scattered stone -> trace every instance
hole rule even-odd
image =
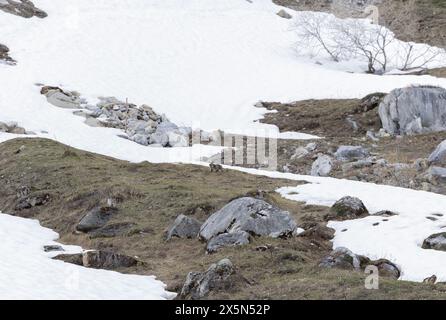
[[[380,211],[374,214],[374,216],[378,216],[389,217],[398,215],[398,214],[388,210],[382,210],[384,211]]]
[[[249,237],[250,237],[248,233],[244,231],[238,231],[230,233],[224,233],[216,236],[211,239],[208,243],[206,249],[208,253],[213,253],[217,251],[222,247],[237,246],[249,244]]]
[[[312,165],[311,174],[313,176],[318,176],[325,177],[329,175],[332,170],[333,166],[333,162],[331,157],[326,155],[319,155]]]
[[[126,268],[131,267],[137,265],[138,260],[133,257],[128,256],[105,251],[95,250],[85,251],[82,255],[83,266],[86,267],[100,269],[109,269]]]
[[[179,298],[196,300],[204,298],[213,291],[218,291],[223,290],[227,291],[247,282],[240,276],[238,276],[232,263],[229,259],[224,259],[215,264],[212,264],[206,272],[190,272],[187,276],[186,280],[180,294]]]
[[[410,135],[431,132],[443,131],[446,130],[446,99],[443,98],[446,96],[446,89],[438,87],[428,86],[418,86],[416,87],[408,87],[394,90],[387,95],[379,107],[379,114],[384,129],[389,133],[393,135]]]
[[[45,245],[43,248],[45,252],[63,251],[66,251],[61,247],[63,246],[57,245]]]
[[[232,233],[238,231],[245,231],[252,235],[261,236],[269,236],[274,238],[291,236],[298,226],[287,211],[283,211],[276,207],[262,200],[248,197],[244,197],[232,201],[220,210],[210,216],[206,222],[202,225],[199,235],[201,239],[208,240],[222,233]]]
[[[425,239],[422,245],[423,250],[424,249],[430,249],[442,251],[446,251],[446,233],[444,232],[440,233],[434,234]]]
[[[176,219],[172,225],[169,228],[166,235],[166,240],[169,241],[174,237],[183,238],[196,238],[200,230],[202,223],[195,219],[181,214]]]
[[[360,160],[369,157],[369,153],[367,149],[366,149],[361,146],[340,146],[336,152],[335,155],[336,158],[341,161],[349,161]]]
[[[356,169],[360,169],[364,168],[371,167],[377,163],[374,160],[370,158],[369,159],[359,160],[354,162],[342,164],[342,170],[345,172],[352,171],[350,170]]]
[[[287,12],[283,9],[282,9],[276,14],[280,17],[286,19],[292,19],[292,15]]]
[[[360,199],[353,197],[348,196],[340,199],[331,207],[329,216],[327,217],[330,219],[339,219],[343,220],[354,219],[358,218],[363,217],[369,214],[368,210]]]
[[[98,206],[93,209],[86,214],[81,220],[76,227],[77,231],[88,233],[89,232],[101,228],[111,219],[112,215],[116,212],[116,208],[106,207],[102,207]]]

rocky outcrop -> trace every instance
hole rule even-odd
[[[388,277],[395,279],[399,279],[401,275],[399,268],[393,263],[386,259],[381,259],[373,261],[368,258],[364,256],[355,254],[347,248],[339,247],[333,251],[327,256],[323,258],[318,267],[325,268],[334,268],[348,270],[362,271],[368,266],[374,266],[378,268],[379,276]]]
[[[82,232],[89,232],[103,227],[111,218],[113,214],[117,211],[115,208],[98,206],[89,211],[80,221],[76,226],[76,230]]]
[[[361,146],[340,146],[336,152],[335,155],[336,159],[342,161],[349,161],[360,160],[366,158],[370,155],[368,150]]]
[[[438,165],[446,167],[446,140],[439,144],[438,146],[434,151],[429,157],[428,160],[430,164]]]
[[[195,219],[184,215],[179,215],[173,223],[169,228],[166,234],[166,240],[169,241],[174,237],[181,238],[196,238],[200,230],[202,223]]]
[[[226,291],[237,288],[238,286],[247,284],[243,277],[238,275],[232,263],[229,259],[224,259],[210,266],[206,272],[190,272],[187,276],[179,297],[181,299],[189,299],[194,300],[201,299],[209,295],[210,293],[222,290]]]
[[[26,18],[36,17],[43,18],[47,17],[47,13],[44,11],[38,8],[29,0],[5,0],[0,2],[0,10],[12,14]]]
[[[424,249],[432,249],[442,251],[446,251],[446,232],[442,232],[444,233],[440,233],[434,234],[425,239],[422,245],[423,250]]]
[[[80,97],[79,93],[71,91],[65,91],[58,87],[44,86],[41,90],[41,94],[45,95],[49,103],[60,108],[73,109],[77,109],[74,114],[85,118],[85,123],[90,126],[95,127],[106,127],[119,129],[125,132],[125,135],[120,136],[142,145],[156,147],[189,147],[192,137],[192,128],[188,127],[180,127],[169,121],[165,115],[158,114],[149,106],[145,105],[137,106],[131,103],[121,101],[113,97],[99,97],[100,102],[95,105],[89,105],[86,100]]]
[[[221,248],[226,247],[236,246],[249,244],[250,240],[249,239],[250,237],[248,233],[244,231],[238,231],[230,233],[224,233],[216,236],[211,239],[208,243],[206,249],[208,253],[213,253],[217,251]]]
[[[212,215],[208,219],[201,228],[199,235],[201,239],[208,241],[212,238],[224,233],[232,233],[240,231],[244,231],[252,235],[258,236],[281,237],[291,236],[297,227],[296,223],[291,217],[289,212],[283,211],[276,207],[262,200],[246,197],[234,200]]]
[[[63,247],[59,245],[45,245],[43,248],[44,252],[51,252],[60,251],[64,251]]]
[[[423,86],[411,87],[396,89],[388,94],[379,107],[379,115],[384,129],[389,133],[393,135],[410,135],[429,132],[443,131],[446,130],[446,89],[438,87]]]
[[[330,213],[327,218],[330,219],[343,220],[354,219],[366,216],[369,214],[368,210],[360,199],[353,197],[348,196],[342,198],[335,203],[330,209]]]
[[[330,156],[326,155],[319,155],[317,159],[313,162],[310,175],[311,174],[313,176],[317,176],[324,177],[328,176],[332,170],[333,166],[333,160]]]

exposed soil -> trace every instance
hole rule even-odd
[[[321,269],[317,266],[321,258],[331,250],[329,239],[315,234],[287,239],[256,238],[247,246],[224,249],[213,255],[205,254],[204,244],[195,239],[175,239],[169,242],[164,242],[164,231],[181,212],[203,221],[212,213],[234,198],[246,195],[263,194],[264,199],[290,212],[300,226],[306,227],[322,222],[329,208],[304,205],[284,199],[273,191],[279,186],[296,185],[295,182],[245,174],[235,171],[227,170],[222,173],[211,174],[208,168],[190,165],[153,164],[148,163],[134,164],[70,148],[52,141],[40,139],[17,139],[0,144],[0,210],[21,216],[36,218],[45,226],[52,228],[61,234],[61,242],[81,245],[85,248],[106,249],[111,251],[139,257],[144,263],[134,267],[117,270],[122,272],[144,274],[154,274],[168,285],[170,290],[179,291],[189,271],[204,271],[211,264],[223,258],[229,258],[236,266],[238,272],[251,283],[230,291],[213,293],[209,298],[238,299],[444,299],[446,287],[442,285],[435,286],[385,279],[380,281],[380,290],[365,290],[364,285],[364,275],[357,272]],[[108,238],[92,237],[74,232],[77,223],[87,211],[109,197],[116,201],[118,211],[108,223],[130,223],[132,227],[126,234]],[[31,198],[45,196],[46,201],[28,209],[17,207],[19,197],[25,189]],[[273,249],[263,252],[254,249],[267,244]]]

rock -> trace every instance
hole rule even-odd
[[[80,103],[78,98],[74,96],[72,96],[60,90],[48,90],[45,95],[46,95],[47,101],[51,104],[57,107],[68,109],[79,109],[80,107]]]
[[[340,269],[360,271],[364,270],[368,266],[375,266],[378,268],[379,276],[386,277],[390,277],[395,279],[399,279],[401,273],[398,267],[394,264],[388,260],[384,259],[380,259],[375,261],[372,261],[368,258],[364,256],[355,254],[347,248],[339,247],[322,260],[318,267],[327,268],[336,268]]]
[[[0,10],[3,10],[5,12],[26,18],[30,18],[34,16],[39,18],[43,18],[47,17],[47,13],[42,10],[38,8],[29,0],[17,0],[13,1],[9,0],[5,2],[5,1],[0,2]]]
[[[440,233],[434,234],[425,239],[422,245],[423,250],[424,249],[432,249],[442,251],[446,251],[446,232],[442,232],[444,233]]]
[[[41,195],[27,197],[29,196],[27,196],[19,199],[19,201],[15,208],[15,210],[19,211],[27,209],[30,209],[34,207],[41,206],[45,205],[50,199],[50,196],[47,194],[43,194]]]
[[[360,169],[373,166],[373,165],[377,163],[374,160],[370,159],[366,159],[362,160],[359,160],[354,162],[342,164],[342,170],[345,172],[352,171],[350,170],[356,169]]]
[[[430,164],[433,164],[442,166],[446,166],[446,140],[441,143],[438,146],[434,151],[429,157],[428,160]]]
[[[190,272],[187,276],[186,280],[180,294],[179,298],[184,299],[190,299],[195,300],[204,298],[213,291],[227,290],[238,285],[241,281],[236,275],[235,269],[232,263],[229,259],[223,259],[217,263],[210,266],[207,271],[202,273],[198,272]]]
[[[24,128],[20,127],[19,127],[17,122],[10,122],[6,123],[0,122],[0,132],[2,132],[14,134],[26,134],[26,130]]]
[[[181,214],[176,219],[172,225],[169,228],[166,235],[166,240],[169,241],[174,237],[183,238],[196,238],[200,230],[201,225],[202,225],[199,221],[195,219]]]
[[[168,143],[170,147],[188,147],[189,145],[189,136],[187,135],[182,134],[177,130],[178,131],[173,131],[168,133]]]
[[[87,233],[93,230],[98,229],[104,226],[111,218],[116,209],[108,207],[96,207],[87,213],[81,220],[76,227],[76,230]]]
[[[414,167],[417,171],[418,172],[422,172],[428,169],[429,165],[429,160],[425,159],[418,159],[414,161]]]
[[[438,87],[426,86],[420,86],[416,87],[408,87],[394,90],[385,97],[379,108],[379,114],[384,129],[389,133],[393,135],[409,135],[430,132],[442,131],[446,130],[446,89]]]
[[[318,176],[325,177],[329,175],[332,170],[333,164],[332,158],[330,156],[324,155],[319,155],[319,157],[313,162],[311,171],[311,175],[314,176]]]
[[[142,134],[135,134],[129,138],[130,140],[135,142],[141,145],[147,146],[149,145],[149,141],[150,137],[146,135]]]
[[[105,251],[93,250],[85,251],[82,255],[83,266],[86,267],[100,269],[109,269],[126,268],[131,267],[137,265],[138,261],[133,257],[128,256]]]
[[[372,93],[361,99],[359,106],[360,106],[362,112],[367,112],[379,107],[380,104],[386,95],[385,93]]]
[[[425,175],[427,181],[432,184],[435,185],[444,185],[446,182],[446,168],[433,166],[434,167],[430,167]]]
[[[400,278],[401,274],[401,273],[398,267],[387,259],[380,259],[378,260],[369,262],[368,265],[373,265],[377,267],[379,272],[379,276],[386,277],[388,277],[396,279],[396,280]]]
[[[103,227],[99,229],[89,232],[89,237],[90,239],[101,238],[109,238],[123,236],[127,235],[132,229],[132,228],[136,226],[134,223],[124,222],[120,222],[122,223],[117,223],[106,225]]]
[[[61,254],[54,257],[53,258],[54,260],[58,260],[63,261],[67,263],[75,264],[76,265],[83,266],[83,257],[82,253],[78,253],[80,254]]]
[[[310,227],[299,234],[299,237],[306,237],[316,239],[327,240],[331,240],[333,239],[335,234],[335,230],[326,226],[327,225],[321,224],[317,224],[315,225]]]
[[[208,253],[213,253],[217,251],[222,247],[235,246],[244,245],[249,244],[249,234],[244,231],[237,231],[230,233],[224,233],[216,236],[211,239],[208,243],[206,249]]]
[[[282,18],[288,19],[292,19],[292,15],[287,12],[283,9],[281,9],[278,13],[277,11],[277,15]]]
[[[257,236],[284,237],[292,235],[297,227],[296,223],[291,217],[289,212],[283,211],[276,207],[262,200],[247,197],[243,197],[232,201],[220,210],[210,216],[206,222],[202,225],[199,235],[201,239],[208,240],[222,233],[230,233],[238,231],[244,231]]]
[[[45,252],[63,251],[65,250],[61,247],[63,246],[57,245],[45,245],[43,248]]]
[[[369,157],[369,153],[367,149],[366,149],[361,146],[340,146],[337,151],[336,150],[335,156],[338,160],[345,161],[350,161],[363,159]]]
[[[353,269],[359,271],[364,263],[368,262],[368,259],[357,255],[352,252],[347,248],[339,247],[332,252],[320,262],[319,267],[326,268],[331,268],[346,269],[348,270]]]
[[[329,217],[331,219],[343,219],[341,220],[349,219],[353,219],[365,216],[369,214],[368,210],[360,199],[353,197],[348,196],[340,199],[331,207]]]
[[[169,141],[169,136],[166,134],[158,131],[156,132],[150,136],[149,141],[150,144],[156,144],[165,147],[168,145]]]

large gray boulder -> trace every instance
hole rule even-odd
[[[346,196],[337,201],[330,209],[330,213],[328,217],[330,219],[344,220],[349,219],[353,219],[365,216],[369,214],[369,213],[363,202],[359,199],[354,197]]]
[[[438,87],[423,86],[417,87],[409,87],[394,90],[387,95],[379,107],[379,114],[384,129],[389,133],[395,135],[409,135],[430,132],[442,131],[446,130],[446,89]]]
[[[237,246],[249,244],[249,237],[250,237],[248,233],[244,231],[237,231],[232,233],[224,233],[216,236],[211,239],[208,243],[206,249],[208,253],[213,253],[217,251],[221,248],[226,247]]]
[[[446,166],[446,140],[441,143],[438,146],[434,151],[429,157],[428,160],[430,164],[432,164]]]
[[[368,150],[361,146],[340,146],[336,152],[335,155],[336,158],[341,161],[351,161],[360,160],[366,158],[370,155]]]
[[[313,162],[311,170],[311,175],[314,176],[318,176],[325,177],[329,175],[332,170],[333,166],[333,161],[331,157],[327,155],[319,155],[319,157]]]
[[[442,251],[446,251],[446,232],[442,232],[444,233],[440,233],[434,234],[425,239],[422,245],[423,250],[424,249],[432,249]]]
[[[244,231],[257,236],[268,236],[276,238],[290,235],[296,230],[297,226],[295,222],[287,211],[284,211],[262,200],[247,197],[234,200],[212,215],[208,219],[201,228],[199,234],[201,238],[207,241],[216,236],[223,233],[232,233],[238,231]]]
[[[104,226],[111,218],[116,209],[108,207],[96,207],[89,211],[80,221],[76,227],[77,231],[85,232],[89,232],[100,228]]]
[[[174,237],[183,238],[196,238],[200,230],[201,225],[202,225],[199,221],[195,219],[181,214],[177,217],[173,223],[169,228],[166,235],[166,240],[169,241]]]

